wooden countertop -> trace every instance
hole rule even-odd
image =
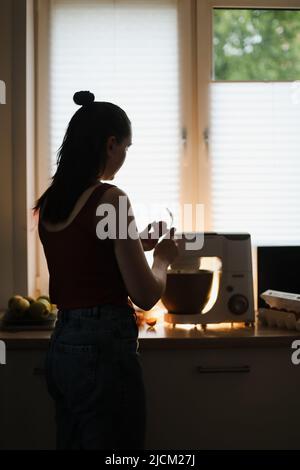
[[[245,327],[242,323],[209,325],[205,332],[200,326],[184,325],[174,327],[164,321],[163,316],[165,309],[159,305],[154,307],[151,311],[145,313],[146,316],[157,317],[157,323],[154,328],[150,328],[145,324],[140,327],[139,332],[139,339],[140,351],[151,349],[188,349],[209,348],[278,347],[283,347],[290,346],[293,339],[300,339],[300,332],[296,330],[291,330],[267,327],[263,326],[257,320],[254,327]],[[52,331],[35,331],[31,330],[25,331],[12,331],[0,330],[0,340],[4,341],[8,349],[46,349],[51,335]]]

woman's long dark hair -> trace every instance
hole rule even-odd
[[[88,91],[76,92],[73,98],[76,104],[82,105],[80,109],[76,111],[69,123],[61,146],[58,151],[57,162],[57,169],[48,188],[37,201],[33,209],[35,213],[43,206],[43,219],[53,223],[58,223],[66,220],[80,195],[86,189],[96,183],[100,176],[104,171],[106,163],[106,148],[107,140],[110,136],[114,136],[119,144],[131,134],[131,124],[126,114],[120,107],[108,102],[94,102],[94,95]]]

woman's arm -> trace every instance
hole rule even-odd
[[[116,238],[114,241],[114,249],[119,268],[131,300],[139,307],[145,310],[151,309],[159,300],[165,288],[166,284],[167,269],[169,265],[178,254],[177,248],[173,239],[164,240],[158,244],[154,253],[154,261],[151,269],[144,254],[143,247],[139,236],[135,239],[128,236],[123,239],[119,237],[119,225],[120,207],[126,207],[126,214],[122,213],[124,228],[126,225],[127,231],[130,224],[130,233],[138,233],[130,201],[126,193],[116,187],[107,190],[102,197],[100,204],[107,203],[112,204],[116,212]],[[123,206],[119,206],[119,197],[123,195]]]

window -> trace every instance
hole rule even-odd
[[[222,231],[247,231],[251,233],[253,244],[293,244],[299,242],[300,232],[299,214],[300,210],[300,135],[299,131],[300,115],[300,82],[294,82],[300,78],[300,11],[251,9],[213,9],[213,57],[214,61],[213,74],[215,78],[211,84],[211,145],[210,149],[211,167],[211,179],[212,229]]]
[[[127,113],[133,125],[133,144],[130,148],[124,165],[112,182],[127,192],[133,204],[138,226],[141,230],[152,220],[169,217],[165,207],[173,208],[178,205],[181,191],[179,170],[181,146],[180,135],[180,97],[177,1],[171,0],[156,1],[134,0],[115,1],[111,0],[50,0],[50,13],[50,151],[53,171],[55,167],[56,152],[61,143],[67,123],[78,107],[72,103],[73,93],[78,90],[89,90],[94,92],[97,101],[110,101],[120,105]],[[152,208],[152,213],[147,211]]]
[[[300,233],[298,220],[299,206],[300,141],[298,127],[300,120],[300,69],[299,50],[300,13],[298,0],[253,0],[247,3],[235,0],[85,0],[39,0],[39,92],[38,97],[39,133],[39,193],[45,188],[54,169],[56,152],[60,144],[68,121],[77,107],[72,104],[72,95],[75,90],[91,89],[99,100],[110,100],[123,106],[133,123],[133,145],[129,151],[126,163],[113,181],[130,194],[140,230],[149,222],[149,215],[138,208],[150,201],[158,205],[150,219],[167,218],[166,206],[171,209],[180,203],[205,203],[205,230],[251,232],[253,244],[298,244]],[[175,218],[174,225],[180,229],[179,221]],[[198,230],[194,220],[192,230]]]
[[[274,80],[281,81],[300,80],[300,34],[299,30],[300,18],[300,11],[294,10],[268,9],[235,9],[215,8],[213,12],[213,54],[214,64],[213,75],[215,80],[244,80],[248,81],[253,80],[259,81]]]

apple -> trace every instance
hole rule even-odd
[[[46,319],[50,314],[51,310],[51,306],[49,302],[45,299],[42,299],[35,301],[30,305],[29,312],[32,318],[37,320]]]
[[[51,312],[52,305],[51,304],[47,299],[43,298],[39,298],[36,302],[38,302],[44,304],[48,311]]]
[[[36,300],[36,301],[45,300],[50,304],[50,312],[53,310],[53,306],[51,302],[50,297],[46,295],[43,295],[39,296]]]
[[[19,317],[23,317],[25,313],[29,310],[30,304],[28,300],[19,295],[15,295],[9,299],[8,304],[8,309],[10,313],[14,316]]]
[[[42,295],[40,296],[35,300],[40,301],[38,300],[43,299],[47,300],[51,305],[50,297],[46,295]]]

